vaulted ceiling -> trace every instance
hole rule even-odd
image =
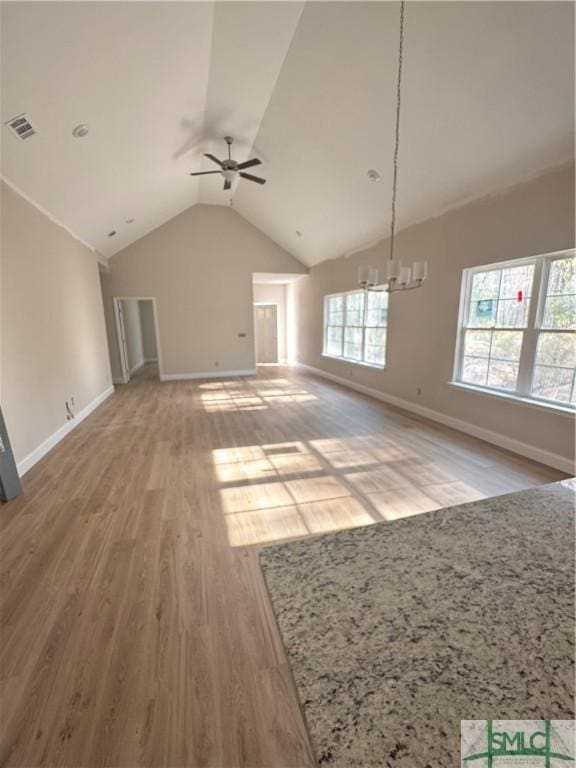
[[[398,2],[2,2],[2,121],[25,112],[38,133],[23,142],[2,126],[2,175],[99,252],[109,256],[196,202],[234,206],[238,212],[308,265],[345,253],[386,235],[389,219],[399,8]],[[573,158],[574,122],[574,6],[567,2],[407,2],[399,184],[399,223],[401,227],[535,175]],[[189,177],[192,170],[214,170],[204,152],[225,156],[224,134],[235,136],[233,156],[240,161],[256,155],[264,162],[256,171],[267,179],[265,187],[241,181],[227,194],[219,176]],[[89,125],[89,136],[76,140],[71,130],[80,122]],[[380,184],[367,180],[369,168],[381,173]]]

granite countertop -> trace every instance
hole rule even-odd
[[[565,483],[556,483],[525,491],[398,520],[263,548],[261,564],[319,764],[341,768],[392,766],[396,768],[453,768],[460,763],[460,719],[574,718],[574,491]]]

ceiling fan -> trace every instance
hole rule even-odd
[[[225,141],[228,146],[228,159],[224,160],[220,160],[210,153],[204,153],[205,156],[220,166],[220,170],[190,173],[191,176],[195,176],[215,174],[221,174],[224,178],[224,190],[231,190],[232,183],[238,176],[261,185],[266,183],[265,179],[243,172],[246,169],[261,164],[260,160],[256,158],[240,163],[231,159],[231,144],[234,142],[232,137],[226,136]]]

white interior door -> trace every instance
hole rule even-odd
[[[256,346],[257,364],[278,363],[278,329],[277,304],[263,304],[255,306],[255,324]]]
[[[128,360],[128,352],[122,304],[121,300],[115,299],[114,304],[116,320],[118,343],[122,377],[125,384],[130,380],[130,368]]]

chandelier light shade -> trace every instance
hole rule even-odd
[[[383,286],[379,288],[378,275],[378,269],[369,265],[360,266],[358,270],[358,283],[364,290],[390,293],[415,289],[422,286],[427,277],[427,261],[416,261],[410,266],[403,265],[394,255],[397,193],[398,167],[400,131],[401,97],[404,31],[405,1],[401,0],[400,7],[399,42],[397,85],[395,140],[393,162],[393,177],[391,211],[390,242],[389,258],[386,264]]]

